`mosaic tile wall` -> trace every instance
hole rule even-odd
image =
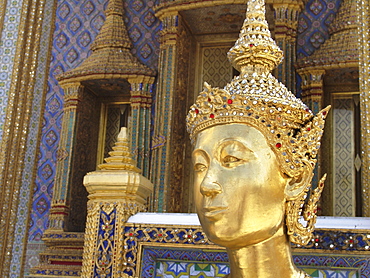
[[[223,277],[229,273],[229,269],[228,260],[226,252],[221,250],[199,249],[182,249],[174,247],[157,246],[148,246],[143,249],[140,277],[145,278],[204,278]],[[370,263],[366,256],[354,256],[319,254],[315,255],[305,254],[297,254],[293,256],[294,263],[300,268],[314,278],[365,278],[369,277]]]
[[[105,19],[103,11],[108,0],[91,1],[87,0],[76,2],[72,0],[58,1],[52,55],[48,85],[48,89],[42,133],[43,134],[38,165],[39,170],[36,181],[37,187],[34,194],[32,220],[30,231],[30,240],[40,240],[43,232],[46,228],[55,172],[56,154],[61,126],[63,103],[63,92],[55,79],[56,75],[78,66],[88,55],[90,45],[99,31]],[[127,17],[126,22],[134,47],[133,51],[143,63],[153,68],[157,66],[159,43],[157,37],[160,22],[155,18],[152,8],[154,4],[152,1],[145,2],[140,0],[135,0],[125,4]]]
[[[106,0],[103,0],[94,4],[92,1],[81,1],[77,4],[73,1],[59,1],[57,6],[55,28],[53,38],[52,61],[51,60],[45,108],[40,149],[40,158],[38,164],[38,171],[36,179],[36,186],[33,199],[33,210],[31,214],[31,221],[29,235],[29,240],[40,241],[43,232],[47,227],[48,211],[49,211],[55,173],[56,155],[56,151],[58,147],[63,111],[63,92],[56,81],[55,76],[70,69],[78,66],[88,54],[89,47],[91,43],[100,29],[105,19],[103,12]]]
[[[151,277],[160,278],[206,278],[223,277],[229,273],[229,268],[228,264],[216,263],[203,263],[168,261],[157,261],[155,268],[155,277],[154,275]],[[358,269],[352,270],[344,270],[340,269],[336,270],[319,269],[311,268],[302,268],[307,273],[313,278],[360,278],[361,273]]]
[[[329,36],[328,28],[333,20],[342,0],[309,0],[306,4],[305,9],[301,13],[299,17],[298,26],[297,53],[297,59],[309,56],[317,49],[320,47],[320,46]]]
[[[21,18],[22,0],[15,1],[13,0],[4,1],[4,5],[6,2],[6,9],[5,13],[4,22],[1,36],[0,47],[0,61],[1,65],[0,70],[0,140],[1,142],[3,131],[3,125],[5,121],[7,102],[8,104],[8,93],[10,88],[11,82],[11,76],[13,68],[15,51],[16,51],[16,45],[18,37],[18,30],[20,18]]]
[[[155,278],[160,278],[164,277],[169,278],[192,278],[225,277],[229,272],[229,267],[227,264],[215,263],[200,263],[182,262],[160,261],[156,263]]]
[[[55,28],[52,41],[52,57],[50,68],[42,128],[42,137],[39,152],[38,170],[36,180],[36,187],[33,193],[31,220],[29,232],[29,243],[41,242],[42,235],[46,228],[53,190],[56,165],[56,153],[59,141],[63,111],[63,91],[58,85],[55,76],[70,69],[77,67],[89,54],[89,47],[98,33],[105,19],[104,12],[107,0],[85,0],[81,1],[69,0],[59,0],[56,9]],[[134,46],[133,53],[146,65],[153,68],[157,67],[159,44],[158,38],[160,25],[153,12],[154,2],[141,0],[131,1],[127,0],[125,4],[126,14],[126,25]]]

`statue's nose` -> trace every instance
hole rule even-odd
[[[222,192],[222,189],[221,185],[217,182],[213,181],[213,182],[208,180],[210,179],[205,179],[202,183],[200,189],[200,191],[203,196],[210,197],[214,197]]]

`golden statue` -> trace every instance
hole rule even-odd
[[[275,278],[306,277],[310,276],[296,268],[292,259],[290,242],[305,246],[311,239],[316,217],[317,202],[321,194],[325,177],[321,179],[317,188],[308,195],[325,120],[329,107],[321,111],[315,116],[301,100],[296,97],[269,72],[282,61],[282,52],[271,37],[265,17],[265,0],[250,0],[247,7],[246,17],[238,40],[230,50],[228,56],[233,65],[241,73],[222,89],[213,88],[207,83],[187,115],[187,128],[195,148],[193,153],[195,201],[199,219],[206,234],[215,243],[226,247],[230,262],[230,278],[251,277]]]

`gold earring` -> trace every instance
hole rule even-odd
[[[324,182],[326,178],[326,174],[321,178],[317,187],[310,195],[309,201],[305,205],[305,201],[307,197],[307,190],[303,191],[296,199],[292,200],[286,202],[286,219],[287,233],[291,242],[300,245],[307,245],[311,239],[314,228],[316,222],[317,214],[317,204],[320,198],[324,186]],[[305,222],[306,220],[306,225],[303,225],[300,221],[302,215]],[[308,190],[311,186],[311,185],[307,187]]]

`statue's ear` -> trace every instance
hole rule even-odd
[[[313,165],[307,161],[303,161],[303,165],[302,169],[303,171],[299,174],[298,175],[288,179],[287,184],[285,188],[285,193],[287,201],[296,199],[302,192],[309,189],[312,180],[313,174]]]

